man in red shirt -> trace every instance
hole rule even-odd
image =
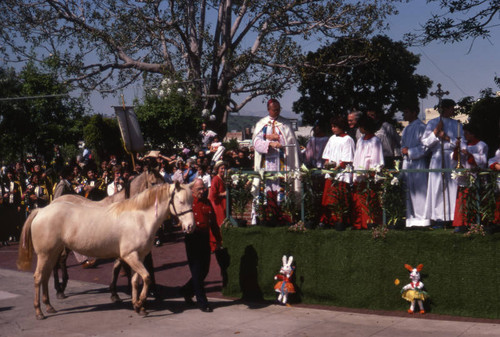
[[[213,236],[216,238],[217,246],[220,247],[222,242],[221,234],[215,218],[215,213],[210,202],[207,198],[207,190],[202,179],[197,178],[192,186],[193,202],[193,209],[196,226],[195,230],[190,234],[186,234],[185,239],[186,252],[189,266],[192,277],[180,290],[187,304],[193,304],[192,296],[196,296],[197,303],[201,311],[206,312],[213,312],[212,308],[209,306],[204,287],[204,281],[208,273],[210,265],[211,253],[209,238],[209,231],[212,231]]]

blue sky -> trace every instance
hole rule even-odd
[[[450,91],[449,98],[457,100],[465,96],[472,96],[478,99],[480,90],[490,87],[495,91],[500,90],[494,83],[494,77],[500,70],[500,31],[496,27],[488,40],[480,39],[473,41],[469,40],[453,44],[444,44],[440,42],[434,42],[426,46],[409,48],[412,52],[421,56],[421,62],[417,69],[418,74],[427,76],[434,82],[431,91],[435,91],[437,83],[441,83],[444,90]],[[385,33],[394,40],[402,40],[405,33],[412,32],[419,29],[422,24],[433,14],[441,14],[440,9],[434,5],[429,5],[423,0],[414,0],[409,3],[404,3],[399,6],[399,14],[388,19],[389,28]],[[92,98],[92,104],[97,112],[113,112],[109,106],[118,104],[119,97],[110,97],[103,99],[95,94]],[[242,109],[242,114],[260,114],[265,113],[265,107],[261,98],[256,98]],[[297,91],[291,90],[285,94],[281,100],[285,115],[297,117],[297,115],[287,113],[291,108],[294,101],[298,99]],[[125,91],[126,103],[131,105],[134,96],[142,97],[141,89],[136,87]],[[436,97],[429,97],[421,101],[421,110],[434,106],[437,102]],[[304,49],[316,47],[313,42]]]
[[[420,47],[410,47],[409,50],[414,53],[420,55],[421,61],[415,73],[428,76],[433,82],[431,92],[436,91],[438,82],[442,84],[442,89],[450,92],[449,98],[456,100],[466,96],[480,97],[480,90],[490,87],[495,91],[500,90],[494,83],[494,76],[500,73],[500,32],[498,28],[492,31],[491,36],[488,40],[483,39],[469,40],[454,44],[438,42],[434,42],[428,45]],[[424,22],[434,14],[442,13],[438,7],[429,5],[423,0],[415,0],[407,4],[400,4],[399,9],[399,14],[388,19],[390,28],[384,33],[394,40],[402,40],[405,33],[412,32],[419,29]],[[288,92],[282,99],[283,110],[291,110],[292,103],[299,98],[296,92]],[[438,102],[435,96],[421,100],[421,110],[432,107]],[[247,110],[262,110],[258,106],[260,99],[250,105]]]

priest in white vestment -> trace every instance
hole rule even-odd
[[[284,118],[280,117],[281,108],[279,102],[274,99],[270,99],[267,104],[269,115],[258,121],[254,129],[252,140],[255,151],[254,158],[254,170],[259,171],[263,169],[266,171],[290,171],[299,169],[300,165],[299,156],[299,149],[295,134],[290,124]],[[256,224],[255,203],[258,198],[259,193],[260,179],[256,178],[253,182],[254,207],[252,209],[252,224]],[[273,179],[266,182],[266,192],[278,193],[280,188],[279,183],[279,179]],[[297,193],[300,189],[300,182],[296,180],[294,188]]]
[[[401,150],[403,157],[403,170],[412,169],[427,169],[427,149],[422,143],[422,137],[427,126],[418,118],[418,105],[414,107],[403,108],[403,113],[404,119],[409,122],[403,131],[401,141]],[[404,183],[406,195],[406,227],[424,227],[430,225],[430,219],[426,217],[425,209],[427,192],[428,176],[428,172],[405,172],[402,177]]]
[[[435,118],[428,122],[422,140],[423,145],[429,148],[431,152],[431,159],[429,168],[433,169],[450,168],[454,168],[451,155],[455,147],[457,136],[463,135],[462,125],[457,120],[453,120],[455,102],[450,99],[443,99],[441,117]],[[441,172],[430,172],[429,174],[425,213],[425,217],[437,222],[437,227],[441,227],[443,222],[449,222],[453,221],[457,194],[457,181],[451,178],[451,172],[445,172],[443,176]],[[443,197],[443,187],[445,192]]]

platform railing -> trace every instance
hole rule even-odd
[[[466,169],[462,168],[428,169],[382,169],[359,170],[349,169],[343,170],[311,169],[307,169],[303,166],[300,170],[288,171],[265,171],[265,176],[263,171],[255,171],[231,169],[227,172],[227,179],[228,183],[226,186],[227,195],[226,200],[226,218],[230,221],[232,225],[236,226],[237,222],[232,216],[231,188],[230,184],[232,175],[236,174],[247,179],[252,179],[257,178],[267,180],[288,177],[292,174],[296,176],[304,176],[305,172],[316,176],[329,174],[332,175],[343,173],[371,175],[373,180],[373,176],[378,175],[385,179],[390,175],[400,177],[398,182],[402,183],[402,175],[406,173],[421,173],[442,172],[451,174],[451,179],[456,179],[460,177],[465,177],[469,178],[468,187],[471,187],[475,194],[476,210],[480,210],[481,193],[488,189],[494,189],[494,191],[489,191],[490,195],[494,195],[499,192],[500,186],[500,172],[488,169]],[[305,208],[304,204],[305,198],[303,181],[299,177],[300,185],[300,218],[303,223],[305,220]],[[496,175],[496,184],[487,183],[480,177],[492,175]],[[382,205],[382,224],[387,225],[386,211],[386,207]],[[481,225],[481,213],[476,211],[476,223]],[[323,190],[317,192],[322,194]],[[472,175],[475,179],[470,179]]]

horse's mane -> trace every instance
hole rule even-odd
[[[116,202],[109,206],[109,211],[114,214],[117,215],[125,211],[138,210],[143,210],[147,209],[157,201],[159,203],[161,202],[170,196],[170,184],[163,184],[154,186],[128,199],[122,201]]]

